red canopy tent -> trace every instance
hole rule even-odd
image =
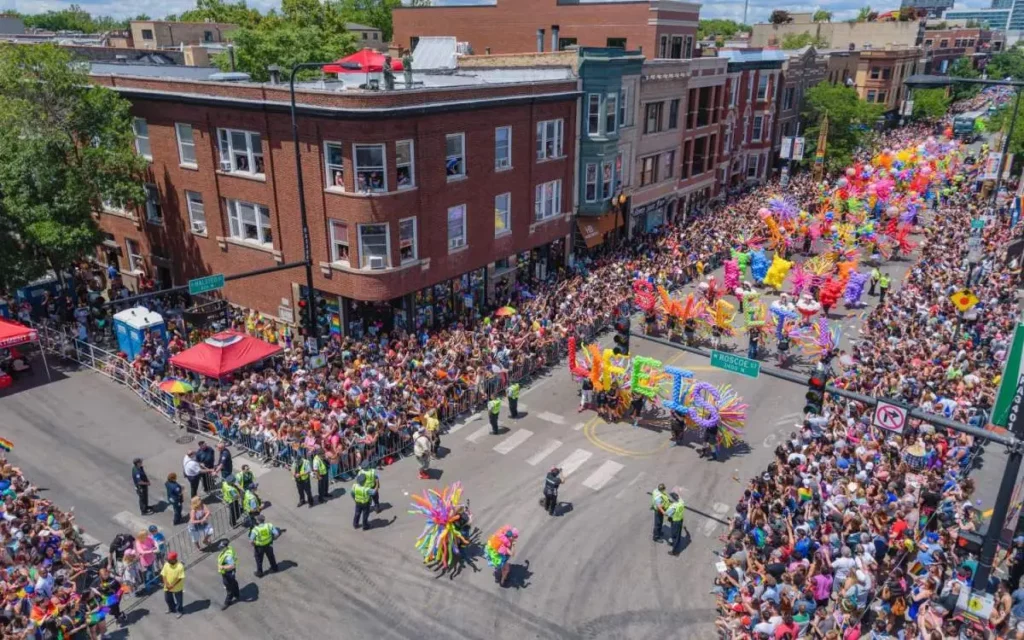
[[[13,321],[2,318],[0,318],[0,349],[8,349],[20,345],[39,341],[38,334],[36,330]],[[44,349],[39,349],[43,357],[44,365],[49,380],[50,375],[46,361]]]
[[[172,365],[210,377],[219,379],[232,372],[281,352],[281,347],[235,331],[225,331],[214,335],[201,343],[174,356],[169,360]]]
[[[323,67],[323,71],[327,73],[381,73],[383,69],[386,55],[369,48],[365,48],[355,53],[349,55]],[[404,66],[400,60],[392,59],[392,71],[404,71]]]

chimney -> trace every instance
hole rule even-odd
[[[544,52],[544,43],[545,29],[537,29],[537,52]]]
[[[559,51],[559,34],[560,30],[559,25],[551,25],[551,51],[555,52]]]
[[[272,64],[267,67],[267,71],[269,72],[270,80],[271,84],[275,85],[280,84],[280,75],[281,69],[277,64]]]

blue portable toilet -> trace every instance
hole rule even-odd
[[[32,312],[35,317],[43,313],[42,304],[44,293],[48,291],[53,296],[58,296],[62,289],[59,279],[51,271],[51,273],[20,288],[15,291],[15,296],[19,306],[24,302],[28,302],[32,307]]]
[[[154,337],[162,342],[166,343],[166,326],[161,315],[144,307],[136,307],[119,312],[114,315],[114,326],[120,350],[126,354],[129,360],[133,360],[141,350],[146,332],[149,331]]]

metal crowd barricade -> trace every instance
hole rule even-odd
[[[231,504],[222,503],[212,507],[207,507],[210,511],[209,523],[213,529],[210,550],[216,542],[224,538],[232,538],[237,529],[243,525],[244,518],[239,518],[235,526],[231,526],[230,517]],[[209,551],[197,548],[191,536],[191,524],[167,538],[167,552],[177,552],[180,561],[187,565]]]

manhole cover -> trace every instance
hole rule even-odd
[[[176,439],[175,443],[182,445],[191,443],[195,440],[195,436],[191,435],[185,435]]]

